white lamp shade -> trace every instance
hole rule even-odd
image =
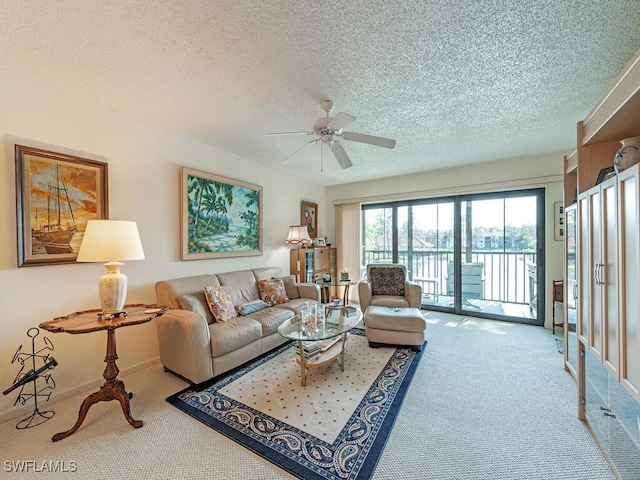
[[[136,260],[140,260],[145,258],[136,222],[132,221],[100,220],[90,220],[87,224],[83,239],[77,258],[77,262],[106,262]]]
[[[307,244],[312,242],[311,238],[309,237],[307,228],[304,224],[299,226],[289,226],[289,233],[287,238],[285,241],[286,244]]]

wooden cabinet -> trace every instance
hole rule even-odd
[[[313,248],[308,248],[291,250],[290,259],[290,273],[294,275],[300,274],[300,282],[312,283],[322,279],[323,275],[328,274],[332,279],[337,278],[337,255],[335,247],[317,247]]]
[[[322,275],[326,273],[330,273],[330,252],[328,247],[319,247],[313,249],[314,253],[313,258],[314,265],[313,268],[315,274],[313,279],[320,279],[317,277],[322,277]]]

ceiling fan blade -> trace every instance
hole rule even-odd
[[[327,128],[334,131],[339,131],[347,125],[355,120],[356,118],[343,112],[339,112],[327,125]]]
[[[341,144],[335,139],[330,145],[330,149],[331,149],[339,164],[344,169],[351,167],[352,163],[346,152]]]
[[[296,135],[311,135],[315,133],[311,131],[311,132],[306,131],[304,132],[287,132],[267,133],[263,135],[266,136],[277,136]]]
[[[345,140],[358,142],[386,148],[393,149],[396,144],[396,140],[380,137],[374,136],[351,132],[345,132],[341,135]]]
[[[314,139],[307,143],[302,146],[286,159],[283,162],[283,164],[288,164],[290,163],[297,157],[308,147],[312,144],[317,142],[320,140],[318,139]]]

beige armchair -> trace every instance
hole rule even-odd
[[[364,313],[369,305],[402,308],[411,307],[419,309],[421,304],[422,290],[421,286],[417,283],[406,280],[406,266],[398,264],[369,264],[367,267],[367,278],[359,282],[358,289],[361,310]]]

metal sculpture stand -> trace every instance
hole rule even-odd
[[[16,429],[26,429],[42,424],[54,416],[55,411],[40,411],[38,405],[38,397],[45,397],[48,402],[52,391],[56,387],[51,373],[44,373],[58,365],[56,361],[49,353],[43,354],[42,352],[54,350],[53,343],[46,337],[42,337],[44,346],[36,351],[35,340],[41,331],[34,326],[27,331],[27,336],[31,337],[32,353],[21,352],[22,345],[19,346],[11,362],[12,364],[18,362],[21,367],[11,387],[2,392],[4,396],[18,388],[22,388],[14,404],[20,403],[25,406],[29,400],[34,399],[34,410],[32,414],[22,420],[16,425]],[[37,379],[43,379],[46,384],[38,390]],[[26,393],[28,383],[33,384],[33,393]],[[36,360],[41,360],[44,364],[36,369]],[[32,368],[25,373],[24,371],[30,364]]]

